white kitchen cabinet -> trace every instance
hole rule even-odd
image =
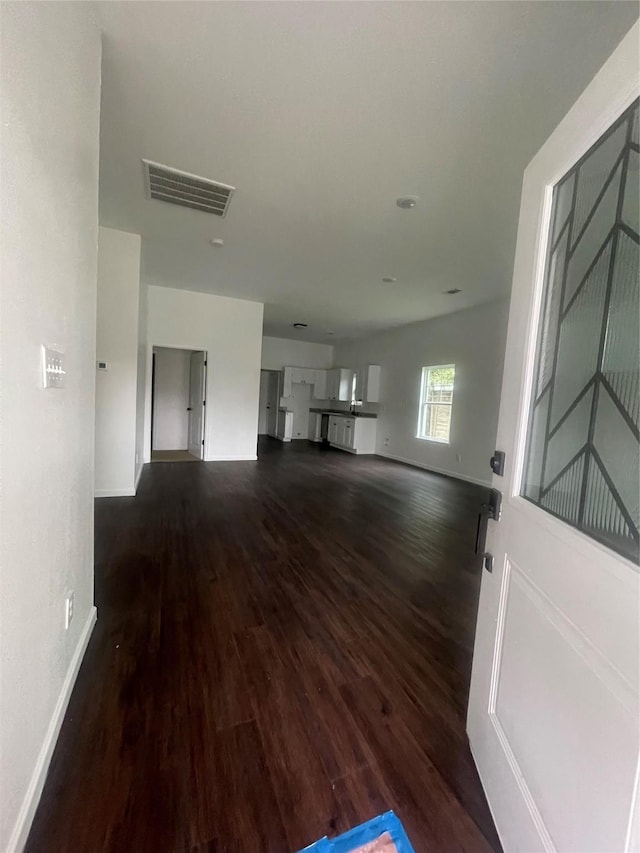
[[[303,381],[304,375],[304,368],[290,367],[291,375],[291,379],[292,383],[299,383]],[[284,369],[287,370],[287,368]]]
[[[342,446],[346,449],[353,450],[355,445],[355,428],[356,418],[343,418],[344,427],[343,436],[343,442]]]
[[[281,385],[282,391],[281,396],[285,398],[291,397],[292,393],[292,368],[285,367],[282,372],[281,379]]]
[[[335,368],[328,371],[327,382],[327,399],[339,401],[351,402],[351,386],[353,374],[352,370],[348,368]]]
[[[375,454],[376,426],[376,418],[352,417],[332,414],[329,419],[328,440],[332,446],[357,454]]]
[[[309,384],[314,384],[316,371],[312,368],[301,368],[291,367],[292,383]]]
[[[317,379],[317,370],[313,368],[304,368],[285,366],[282,372],[282,397],[288,398],[293,396],[293,390],[292,386],[295,384],[303,384],[315,386]],[[317,399],[325,399],[324,397],[320,397],[316,394],[313,395]],[[323,374],[327,371],[321,371]]]
[[[323,369],[316,369],[314,372],[314,383],[313,398],[319,400],[323,400],[327,399],[327,371]]]
[[[356,387],[356,400],[366,403],[377,403],[380,399],[380,383],[381,369],[379,365],[368,365],[357,370]]]
[[[342,417],[337,415],[330,415],[328,427],[328,440],[331,444],[340,445],[343,434],[343,430]]]

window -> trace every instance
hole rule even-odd
[[[418,417],[417,437],[421,439],[430,440],[449,444],[449,439],[455,375],[455,365],[442,365],[422,368],[420,403]]]

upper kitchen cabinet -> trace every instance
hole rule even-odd
[[[331,400],[350,402],[352,385],[353,371],[347,368],[335,368],[328,371],[327,378],[326,399]]]
[[[288,366],[283,368],[282,375],[282,397],[292,397],[292,388],[293,384],[307,384],[316,387],[317,377],[317,373],[327,373],[324,371],[318,371],[312,368],[301,368]],[[314,392],[314,397],[319,400],[318,394]]]
[[[321,369],[317,369],[313,371],[315,375],[313,398],[317,400],[323,400],[327,399],[327,370]]]
[[[280,384],[282,389],[281,394],[282,397],[287,398],[292,396],[292,368],[285,367],[282,371]]]
[[[380,383],[381,369],[379,365],[369,365],[358,370],[356,376],[356,400],[366,403],[376,403],[380,401]]]

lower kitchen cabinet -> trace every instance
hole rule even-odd
[[[375,454],[376,418],[361,418],[331,414],[329,418],[328,433],[328,440],[331,445],[356,454]]]

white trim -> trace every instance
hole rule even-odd
[[[131,497],[136,495],[135,487],[131,488],[119,489],[96,489],[94,496],[95,498],[114,497]]]
[[[387,453],[376,451],[375,455],[432,472],[486,487],[491,487],[491,480],[483,480],[460,473],[442,469],[403,457]]]
[[[208,462],[233,461],[257,461],[257,454],[252,456],[212,456],[208,457],[203,461]]]
[[[139,469],[135,478],[134,487],[134,494],[137,494],[137,491],[145,463],[141,463],[143,464],[140,464]]]
[[[624,849],[625,853],[633,853],[640,848],[640,768],[640,753],[639,753],[632,796],[632,801]]]
[[[18,853],[24,849],[31,826],[43,789],[52,756],[76,679],[97,618],[97,608],[92,606],[88,617],[70,663],[32,775],[5,853]]]

